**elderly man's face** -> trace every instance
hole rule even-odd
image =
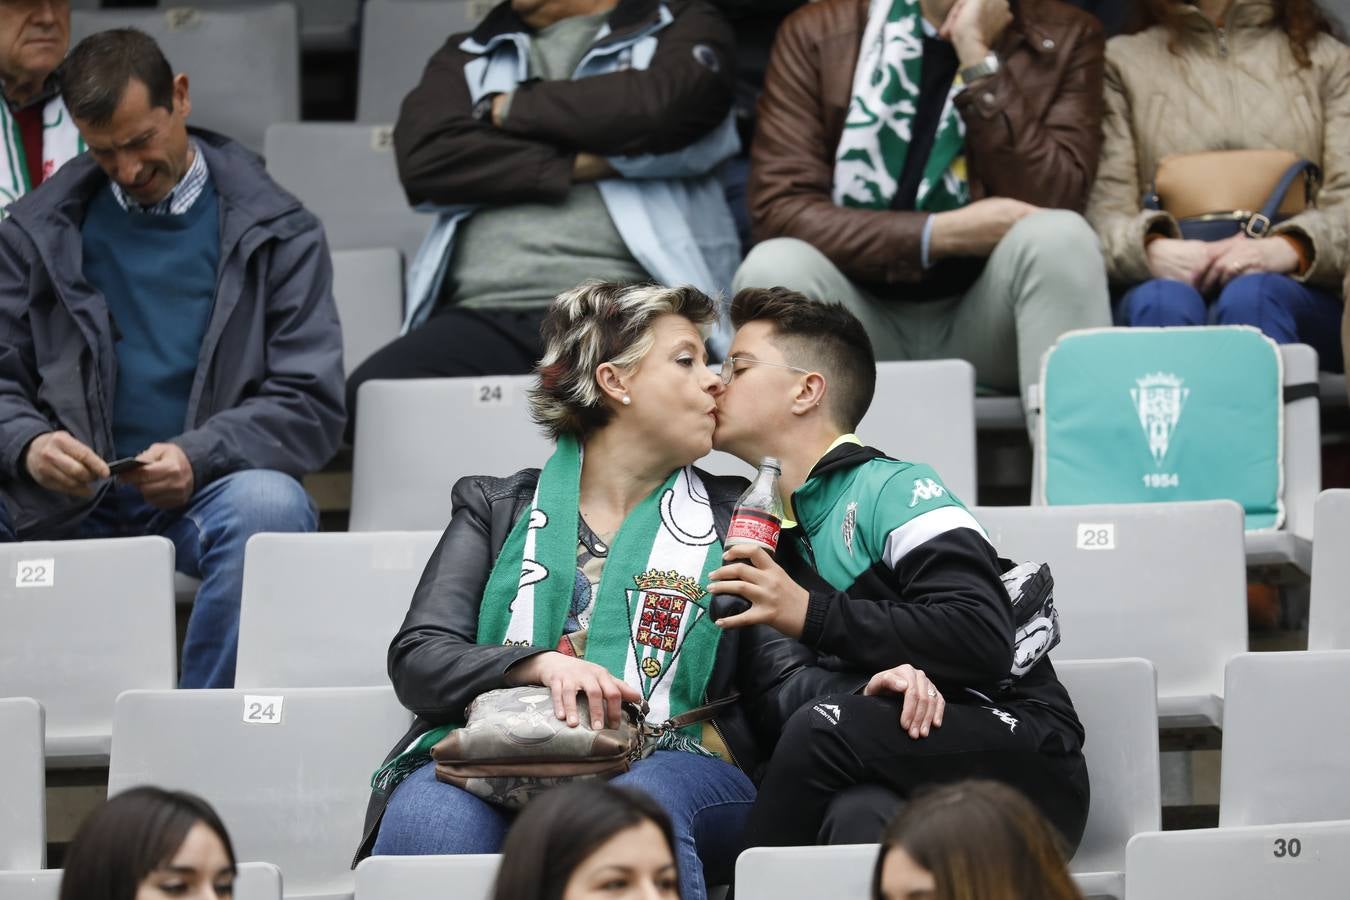
[[[11,85],[40,85],[65,57],[69,46],[70,24],[70,0],[0,0],[0,76],[8,91]]]

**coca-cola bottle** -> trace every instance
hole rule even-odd
[[[727,548],[742,544],[748,544],[762,547],[772,556],[775,552],[778,544],[783,514],[783,507],[778,491],[778,480],[782,470],[778,459],[765,456],[754,480],[737,501],[724,544]],[[711,608],[714,621],[744,612],[750,608],[750,602],[735,594],[719,593],[712,596]]]

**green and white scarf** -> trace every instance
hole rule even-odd
[[[647,700],[650,720],[660,722],[703,704],[721,633],[711,619],[706,585],[709,573],[721,564],[722,549],[705,487],[691,466],[676,471],[628,515],[610,546],[590,618],[584,657],[637,688]],[[557,648],[571,603],[576,571],[581,450],[575,438],[564,436],[542,471],[531,505],[514,525],[491,571],[480,606],[477,643]],[[374,788],[388,790],[429,759],[431,748],[461,723],[438,727],[421,736],[373,777]],[[664,736],[658,747],[707,753],[696,743],[702,726],[696,725]]]
[[[4,152],[0,154],[0,219],[4,208],[32,189],[21,131],[17,121],[6,103],[0,98],[0,128],[4,143]],[[86,147],[59,94],[48,101],[43,108],[43,162],[44,178],[48,177],[68,161],[83,152]]]
[[[870,209],[889,209],[898,188],[912,138],[912,125],[920,95],[924,30],[919,0],[872,0],[853,82],[851,103],[838,147],[834,172],[833,201],[840,206]],[[953,101],[962,84],[956,78],[945,101],[936,135],[917,191],[915,209],[937,212],[959,208],[970,201],[964,153],[965,127]]]

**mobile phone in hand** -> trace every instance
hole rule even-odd
[[[107,463],[111,475],[115,476],[124,472],[131,471],[143,467],[147,463],[135,457],[124,457]]]

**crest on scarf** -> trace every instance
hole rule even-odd
[[[633,626],[633,649],[642,677],[642,692],[647,698],[671,667],[682,648],[685,637],[707,610],[700,601],[707,593],[697,582],[674,571],[650,570],[633,577],[637,588],[626,590],[629,612]]]
[[[1149,450],[1156,465],[1161,465],[1169,450],[1170,442],[1178,423],[1190,390],[1184,387],[1184,380],[1174,374],[1158,372],[1136,379],[1136,387],[1129,391],[1136,409],[1140,423],[1148,442]]]

